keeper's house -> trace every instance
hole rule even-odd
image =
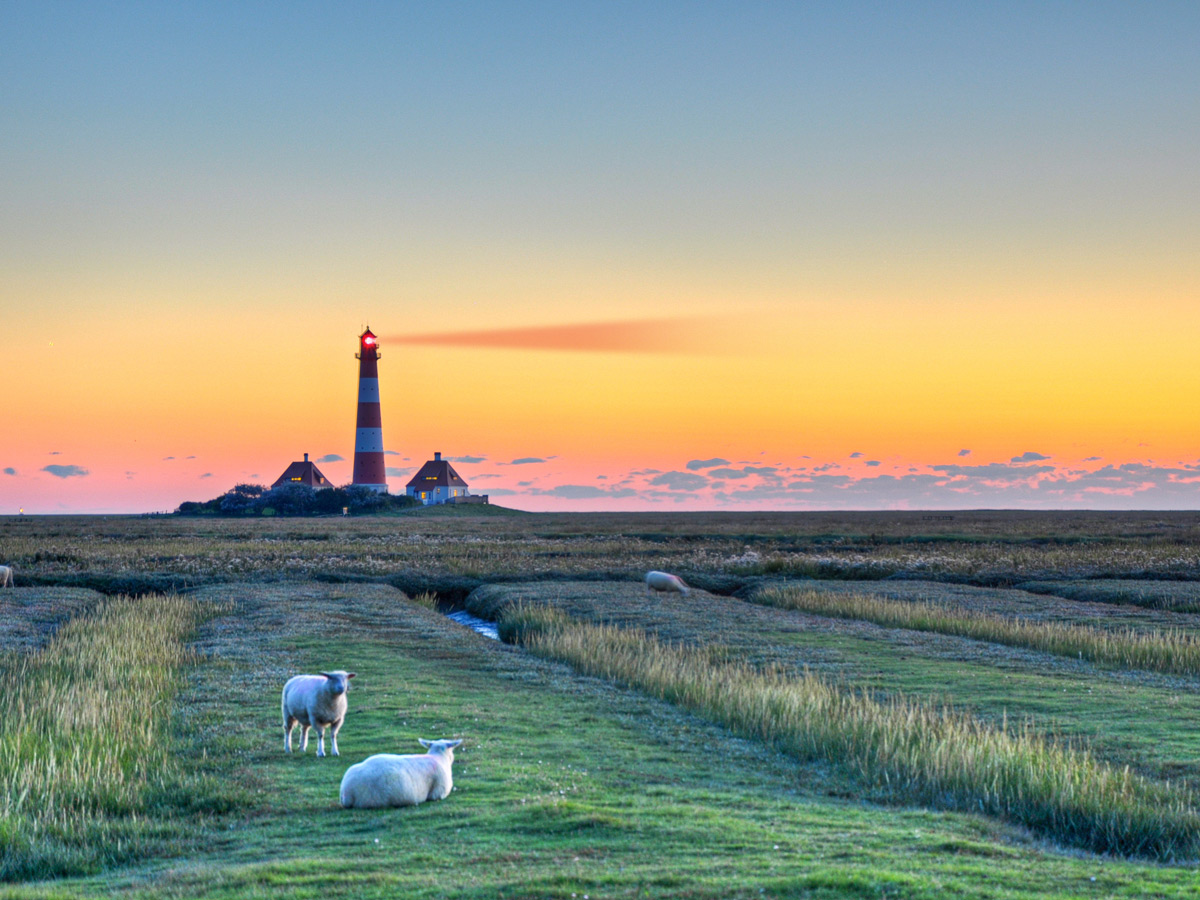
[[[305,452],[303,461],[292,462],[280,477],[271,485],[272,489],[291,483],[302,484],[315,489],[331,488],[332,484],[328,480],[313,463],[309,461],[309,454]]]
[[[488,495],[470,495],[467,484],[447,461],[443,460],[440,452],[435,452],[433,460],[427,461],[406,485],[406,494],[419,500],[424,505],[449,503],[488,503]]]

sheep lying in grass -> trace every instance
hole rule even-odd
[[[13,579],[13,569],[9,566],[0,566],[0,587],[9,587],[14,586]]]
[[[432,741],[418,739],[429,752],[410,755],[378,754],[348,768],[340,785],[340,802],[344,808],[378,808],[419,804],[427,800],[438,800],[447,796],[453,787],[451,769],[454,758],[453,748],[462,743],[461,739]]]
[[[676,592],[685,596],[689,594],[689,589],[682,579],[675,575],[659,571],[651,571],[644,577],[648,592],[653,591]]]
[[[297,675],[287,681],[282,692],[282,711],[285,752],[292,752],[291,734],[297,722],[302,726],[302,752],[306,752],[310,728],[315,727],[319,735],[317,757],[324,757],[324,730],[331,725],[331,748],[333,756],[338,756],[337,734],[346,716],[349,681],[356,673],[337,670],[316,675]]]

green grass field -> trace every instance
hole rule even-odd
[[[131,769],[118,796],[97,778],[94,797],[76,785],[72,819],[44,815],[54,780],[38,753],[0,757],[8,771],[26,773],[21,791],[9,784],[0,835],[5,875],[0,897],[734,897],[1127,897],[1195,895],[1195,860],[1095,854],[1003,817],[962,810],[931,795],[917,801],[854,776],[838,760],[798,754],[783,740],[750,737],[710,712],[475,634],[401,592],[427,590],[493,618],[516,602],[548,604],[576,621],[632,629],[721,665],[735,662],[797,678],[807,669],[849,694],[952,708],[993,729],[1027,724],[1055,745],[1087,750],[1100,763],[1161,785],[1187,808],[1200,781],[1197,678],[1093,662],[1020,646],[757,604],[741,598],[791,575],[769,558],[825,564],[837,528],[865,561],[951,558],[936,578],[927,559],[900,573],[922,581],[860,581],[845,556],[837,563],[847,580],[804,582],[827,593],[869,590],[892,599],[953,604],[962,615],[1022,616],[1091,627],[1194,629],[1200,619],[1156,605],[1125,606],[1097,593],[1097,569],[1110,568],[1124,591],[1170,574],[1175,611],[1186,604],[1200,571],[1183,571],[1198,517],[1009,516],[933,523],[941,539],[918,516],[865,517],[571,516],[416,517],[358,521],[0,520],[0,559],[16,567],[18,588],[0,593],[0,676],[34,671],[52,683],[96,685],[96,658],[120,664],[130,640],[103,643],[103,634],[123,634],[105,594],[134,590],[136,615],[191,608],[158,638],[164,656],[152,663],[134,654],[128,665],[158,672],[152,688],[128,674],[103,682],[105,693],[155,698],[118,715],[139,727],[115,736]],[[461,737],[453,793],[443,801],[389,811],[345,811],[336,800],[345,767],[375,752],[419,752],[418,737]],[[283,754],[278,692],[289,674],[335,667],[357,670],[337,759]],[[649,597],[635,578],[649,568],[670,568],[724,593]],[[1057,583],[1079,581],[1078,596],[1015,590],[1033,569]],[[994,561],[1014,545],[1034,555],[1001,578]],[[81,738],[74,723],[46,740],[68,755]],[[0,724],[0,746],[28,717],[23,707]],[[983,560],[976,587],[962,584],[968,566]],[[180,600],[151,592],[172,582]],[[90,640],[67,642],[71,622]],[[1075,552],[1057,569],[1050,559]]]

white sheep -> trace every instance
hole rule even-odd
[[[461,740],[418,740],[429,752],[410,755],[378,754],[352,766],[344,773],[340,788],[340,802],[344,808],[377,808],[414,805],[430,800],[438,800],[448,796],[453,786],[451,769],[454,758],[453,748],[461,744]]]
[[[13,570],[10,566],[4,565],[0,565],[0,587],[10,587],[15,586],[13,580]]]
[[[647,588],[647,592],[654,591],[676,592],[685,596],[689,594],[689,589],[682,579],[675,575],[659,571],[649,571],[644,578]]]
[[[355,677],[356,673],[337,670],[316,675],[297,675],[287,681],[282,692],[282,711],[285,752],[292,752],[291,734],[297,722],[302,726],[302,741],[301,752],[306,752],[310,728],[315,727],[319,734],[317,757],[324,757],[324,731],[327,726],[332,726],[331,736],[332,754],[338,757],[337,735],[346,715],[349,680]]]

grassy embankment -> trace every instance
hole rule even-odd
[[[671,704],[477,636],[382,586],[292,584],[215,587],[200,592],[200,599],[238,602],[237,610],[203,625],[198,637],[205,650],[178,705],[208,750],[208,759],[243,796],[244,806],[212,823],[177,859],[145,858],[88,878],[8,886],[5,897],[311,897],[590,897],[753,898],[873,896],[999,898],[1075,897],[1092,890],[1111,897],[1184,896],[1195,887],[1191,869],[1072,854],[1030,842],[1026,833],[981,816],[861,803],[862,790],[825,765],[804,763]],[[444,801],[391,811],[346,811],[337,806],[337,786],[345,767],[372,752],[417,752],[417,736],[466,738],[455,765],[456,791]],[[277,687],[288,672],[317,670],[335,663],[358,670],[338,760],[281,753]]]
[[[161,837],[161,829],[145,819],[152,808],[180,801],[179,784],[185,775],[174,753],[169,725],[171,701],[180,687],[183,667],[194,660],[183,642],[209,610],[182,598],[157,596],[137,600],[120,597],[101,601],[90,613],[66,622],[46,646],[25,655],[11,651],[0,658],[0,824],[0,879],[61,874],[90,870],[151,852]],[[198,783],[193,782],[185,805],[196,808]]]
[[[41,585],[67,584],[75,576],[114,586],[122,578],[185,577],[194,583],[292,581],[205,589],[203,597],[239,600],[238,611],[203,626],[201,657],[173,711],[182,767],[196,765],[202,739],[211,766],[245,804],[209,822],[181,823],[176,806],[152,802],[142,815],[143,835],[168,837],[131,847],[124,863],[89,878],[9,886],[11,896],[322,896],[709,897],[815,896],[1000,897],[1185,895],[1195,887],[1192,869],[1060,853],[991,818],[863,803],[886,794],[826,764],[800,762],[658,700],[483,641],[377,585],[305,585],[304,578],[393,578],[399,572],[539,577],[663,567],[715,574],[825,556],[850,572],[857,554],[930,571],[947,550],[946,571],[969,574],[982,561],[1007,584],[1056,557],[1085,572],[1185,571],[1193,551],[1177,552],[1172,528],[1194,528],[1181,517],[1008,518],[980,514],[978,524],[932,543],[912,538],[930,527],[915,517],[524,517],[480,523],[427,519],[419,530],[403,522],[180,522],[172,520],[44,521],[31,541],[0,528],[0,554]],[[690,643],[727,642],[705,656],[718,665],[732,653],[794,666],[812,661],[859,689],[949,697],[998,721],[1005,707],[1102,747],[1104,759],[1154,772],[1195,770],[1190,680],[1097,670],[1071,660],[970,641],[776,611],[701,594],[684,603],[647,602],[634,583],[540,584],[541,591],[579,590],[578,610],[637,621],[662,613],[652,627]],[[348,814],[336,806],[336,784],[345,766],[374,751],[416,752],[415,736],[466,736],[451,798],[411,810]],[[285,674],[345,663],[359,671],[339,760],[286,757],[279,751],[278,687]],[[47,606],[60,587],[24,588],[20,595]],[[1021,571],[1003,572],[1005,548],[1017,548]],[[880,529],[877,551],[865,533]]]
[[[819,759],[842,766],[875,790],[883,789],[893,801],[981,811],[1023,824],[1053,839],[1099,852],[1190,859],[1200,847],[1200,816],[1191,793],[1098,763],[1085,751],[1057,746],[1026,727],[1015,732],[993,727],[946,708],[935,709],[897,697],[883,703],[861,693],[842,690],[811,674],[800,677],[713,659],[712,649],[666,644],[639,631],[572,621],[559,610],[538,606],[516,606],[501,619],[501,637],[516,641],[536,653],[569,662],[588,674],[611,678],[711,717],[743,735],[767,741],[805,759]]]
[[[1188,675],[1200,675],[1200,636],[1176,630],[1114,630],[1055,622],[1037,622],[1015,617],[998,616],[974,611],[967,613],[933,602],[908,602],[855,593],[831,593],[800,586],[775,586],[754,592],[750,597],[756,603],[826,616],[869,621],[883,626],[949,634],[1088,660],[1106,665]]]

